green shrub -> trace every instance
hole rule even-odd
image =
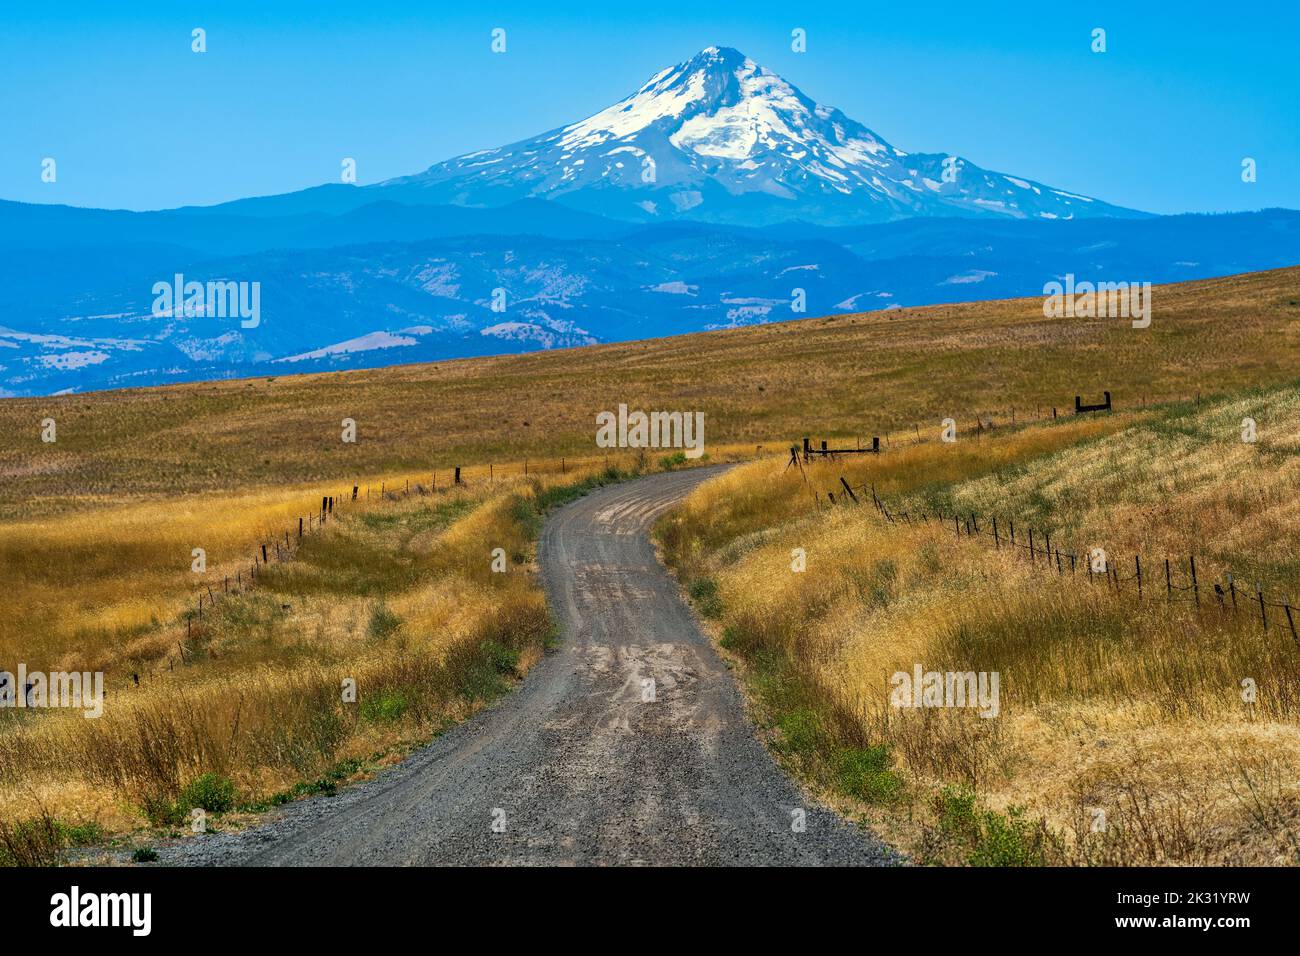
[[[869,747],[844,749],[838,754],[835,764],[835,777],[837,785],[845,792],[870,803],[885,804],[894,802],[902,795],[903,787],[902,779],[891,767],[890,749],[885,743]]]
[[[158,855],[154,849],[147,847],[136,848],[132,855],[132,860],[137,863],[147,863],[157,861]]]
[[[698,611],[702,617],[716,619],[722,615],[723,607],[719,597],[716,583],[711,578],[703,577],[694,580],[689,587],[689,594]]]
[[[157,794],[148,794],[143,798],[142,807],[144,813],[150,824],[157,827],[178,826],[185,822],[185,808],[180,807],[178,803],[165,796]]]
[[[519,651],[497,641],[487,640],[481,646],[481,651],[492,668],[500,675],[507,676],[516,674],[520,656]]]
[[[191,810],[196,808],[215,813],[223,813],[233,809],[236,804],[235,784],[229,778],[213,773],[204,773],[187,784],[182,790],[176,804],[182,818]]]
[[[408,701],[403,693],[395,692],[381,692],[364,697],[360,703],[360,714],[362,719],[373,722],[382,722],[399,720],[406,712],[408,707]]]
[[[368,626],[368,632],[371,638],[381,639],[390,635],[401,627],[401,618],[389,609],[385,604],[379,603],[372,608]]]
[[[1010,807],[1006,815],[990,811],[984,812],[983,829],[980,842],[968,857],[972,866],[1040,866],[1044,864],[1043,831],[1041,824],[1036,824],[1024,818],[1024,810],[1020,807]]]
[[[777,726],[781,733],[780,749],[787,752],[806,758],[821,751],[825,742],[825,731],[818,714],[812,708],[796,708],[780,715],[777,720]]]
[[[54,866],[60,863],[64,842],[59,824],[43,811],[40,816],[11,823],[0,821],[0,866],[19,867]]]
[[[936,797],[940,832],[949,843],[955,843],[963,848],[966,861],[973,866],[1040,866],[1045,864],[1044,840],[1046,831],[1042,823],[1025,819],[1023,807],[1009,807],[1006,814],[978,808],[976,794],[968,788],[947,787]]]
[[[466,655],[454,669],[459,676],[458,689],[461,696],[470,701],[489,701],[508,691],[509,685],[505,678],[515,674],[519,659],[519,651],[497,640],[487,639],[466,651]]]
[[[509,510],[510,519],[516,525],[527,540],[534,540],[540,532],[542,522],[540,513],[534,500],[516,494],[510,501]]]
[[[947,835],[969,840],[977,838],[979,825],[975,806],[977,797],[972,789],[950,786],[944,788],[936,798],[940,829]]]
[[[359,758],[347,758],[337,763],[328,771],[327,776],[330,780],[339,781],[344,780],[360,771],[365,763]]]
[[[286,790],[275,793],[267,800],[246,805],[243,809],[249,812],[262,812],[272,807],[281,806],[303,797],[320,794],[327,795],[332,795],[337,791],[334,781],[322,780],[312,781],[301,781]]]
[[[102,827],[97,821],[87,821],[80,824],[73,824],[55,823],[64,844],[68,846],[90,846],[102,842],[106,836]]]

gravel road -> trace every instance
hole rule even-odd
[[[752,732],[736,684],[680,598],[674,581],[657,560],[648,533],[653,520],[717,469],[698,469],[648,476],[598,490],[550,515],[538,546],[541,574],[551,607],[561,626],[562,644],[539,662],[515,691],[381,775],[329,797],[304,800],[276,811],[266,822],[238,833],[216,833],[160,848],[160,863],[178,865],[422,865],[429,864],[728,865],[888,864],[899,861],[878,839],[807,800],[781,772]],[[801,809],[807,817],[802,833],[794,825]]]

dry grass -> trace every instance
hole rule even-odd
[[[515,505],[606,466],[593,444],[595,413],[626,403],[633,408],[703,410],[712,460],[772,456],[719,483],[733,492],[670,533],[670,551],[683,567],[710,569],[723,555],[736,566],[718,573],[727,615],[740,614],[747,587],[760,608],[779,595],[807,611],[807,626],[749,616],[766,649],[808,648],[797,682],[848,698],[897,656],[961,657],[952,628],[1010,667],[1045,666],[1037,691],[1020,681],[1006,690],[1053,742],[1107,736],[1092,761],[1101,790],[1122,795],[1122,760],[1148,751],[1111,744],[1155,713],[1156,728],[1221,718],[1205,682],[1255,666],[1275,697],[1251,714],[1250,733],[1284,742],[1293,716],[1277,695],[1281,671],[1224,632],[1235,659],[1212,647],[1178,661],[1179,623],[1092,617],[1097,627],[1141,627],[1142,663],[1106,660],[1096,634],[1064,632],[1051,660],[1016,655],[1014,638],[1055,593],[987,554],[924,534],[885,537],[849,514],[821,512],[794,473],[773,480],[787,446],[805,434],[834,439],[887,435],[890,450],[871,471],[882,494],[1022,515],[1074,536],[1132,547],[1139,539],[1285,582],[1295,577],[1287,531],[1294,518],[1294,399],[1242,390],[1287,382],[1300,360],[1300,268],[1156,289],[1150,330],[1108,320],[1044,320],[1038,299],[861,314],[596,348],[349,373],[250,380],[0,402],[0,564],[7,574],[0,618],[0,666],[107,671],[110,708],[97,722],[57,713],[0,713],[0,815],[17,856],[46,854],[51,830],[40,821],[98,820],[110,832],[140,825],[142,805],[175,807],[204,773],[231,778],[244,802],[317,778],[330,781],[467,713],[537,654],[545,611],[526,570],[535,520]],[[1052,781],[1093,779],[1042,769],[1062,754],[1010,720],[888,732],[921,780],[976,780],[993,806],[1032,795],[1060,828],[1069,823]],[[192,548],[207,549],[207,584],[246,573],[257,545],[277,541],[326,494],[345,499],[356,483],[364,499],[304,544],[295,561],[265,567],[258,591],[221,600],[185,638],[199,582],[190,570]],[[996,433],[979,443],[898,447],[916,426],[933,435],[941,418],[1024,419],[1108,388],[1129,415]],[[1248,737],[1229,756],[1243,814],[1276,833],[1290,783],[1276,752]],[[764,569],[799,539],[831,540],[847,555],[833,575],[811,570],[797,586]],[[1208,418],[1135,411],[1140,404],[1199,393],[1237,395]],[[813,714],[837,728],[829,740],[869,742],[862,713],[833,706]],[[1234,416],[1257,411],[1262,443],[1252,452],[1217,442]],[[513,562],[504,580],[487,572],[486,540],[501,541]],[[439,494],[392,502],[378,490],[431,485],[436,475]],[[345,708],[336,698],[343,677],[356,677],[365,703]],[[1169,709],[1176,682],[1194,684],[1197,706]],[[957,622],[950,609],[975,595],[985,616]],[[785,673],[759,654],[757,670],[779,689]],[[40,442],[40,419],[57,419],[58,442]],[[454,465],[466,466],[467,489],[446,491]],[[358,443],[340,442],[342,418],[357,420]],[[645,469],[656,462],[624,455],[609,464]],[[983,742],[930,747],[931,734]],[[931,549],[946,574],[926,585]],[[1081,613],[1062,592],[1057,618]],[[825,468],[814,480],[831,487],[839,473]],[[1105,668],[1079,670],[1088,654]]]
[[[420,741],[501,693],[536,660],[551,631],[550,616],[531,572],[538,503],[602,473],[593,467],[559,476],[519,479],[361,503],[302,543],[293,560],[261,567],[256,589],[222,596],[177,648],[178,621],[164,619],[125,642],[85,634],[80,650],[42,644],[28,637],[25,661],[90,660],[108,674],[108,695],[102,718],[86,720],[78,711],[0,711],[0,818],[21,834],[43,833],[39,820],[94,821],[107,832],[182,823],[189,789],[206,776],[231,783],[239,804],[255,804],[310,780],[322,787],[355,773],[382,753]],[[507,569],[499,574],[490,567],[495,547],[507,555]],[[355,681],[356,701],[344,700],[344,680]]]
[[[957,536],[950,524],[889,524],[870,506],[829,508],[809,493],[834,489],[842,473],[855,485],[873,483],[895,511],[972,510],[1053,531],[1054,539],[1126,553],[1198,553],[1205,567],[1252,569],[1277,593],[1300,597],[1300,575],[1291,555],[1300,389],[1284,387],[1222,402],[1001,432],[975,440],[918,445],[868,462],[813,464],[807,485],[793,469],[776,477],[770,464],[745,465],[703,487],[659,529],[667,553],[685,579],[715,581],[722,643],[738,655],[776,732],[775,745],[795,769],[841,795],[876,803],[875,819],[921,858],[948,862],[1295,863],[1300,844],[1299,652],[1286,632],[1262,633],[1256,618],[1115,593],[1104,586],[1041,569],[983,540]],[[890,677],[919,663],[928,671],[999,672],[1001,715],[987,720],[971,710],[892,707]],[[1260,443],[1240,442],[1240,419],[1248,413],[1260,418]],[[790,570],[795,547],[807,550],[807,571]],[[1255,682],[1257,699],[1244,702],[1241,683]],[[1105,829],[1092,832],[1096,811],[1105,811]]]
[[[0,475],[6,481],[0,519],[34,518],[142,497],[171,499],[180,494],[353,481],[358,475],[425,474],[434,468],[592,454],[595,413],[617,407],[702,410],[710,446],[795,442],[812,427],[848,437],[932,427],[948,415],[963,421],[1016,408],[1020,417],[1109,389],[1123,408],[1141,401],[1226,393],[1285,382],[1300,365],[1300,268],[1155,288],[1151,328],[1137,331],[1118,319],[1044,319],[1039,298],[854,314],[625,344],[357,372],[215,382],[139,390],[0,402]],[[58,443],[41,444],[39,422],[48,415],[58,422]],[[341,420],[357,421],[359,441],[346,446],[339,441]]]

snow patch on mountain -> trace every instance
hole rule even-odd
[[[578,122],[512,145],[479,151],[434,165],[424,172],[367,188],[418,190],[430,201],[491,207],[526,198],[545,198],[609,217],[642,221],[678,218],[756,226],[794,220],[830,225],[878,222],[917,216],[969,216],[1071,218],[1081,215],[1143,215],[1017,176],[992,172],[956,155],[905,152],[838,110],[813,101],[791,83],[733,49],[713,45],[685,62],[659,71],[630,96]]]
[[[358,337],[317,349],[278,359],[273,361],[291,363],[328,357],[396,347],[412,346],[417,344],[417,340],[407,336],[394,335],[385,331],[376,331]]]

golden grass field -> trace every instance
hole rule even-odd
[[[982,806],[1028,805],[1056,830],[1075,825],[1057,791],[1071,781],[1104,796],[1123,761],[1175,742],[1177,752],[1144,765],[1158,782],[1218,741],[1260,761],[1261,789],[1276,784],[1295,748],[1294,712],[1278,698],[1291,656],[1262,657],[1247,622],[1197,622],[1095,602],[939,530],[878,528],[874,510],[820,509],[785,460],[801,435],[847,441],[886,435],[887,454],[843,467],[893,500],[1008,514],[1126,554],[1139,548],[1204,555],[1209,576],[1229,567],[1282,591],[1295,582],[1294,468],[1298,413],[1292,383],[1300,365],[1300,268],[1156,288],[1152,328],[1136,331],[1120,320],[1043,318],[1040,298],[860,314],[593,348],[336,374],[219,382],[1,402],[0,562],[7,579],[0,619],[0,666],[106,671],[111,705],[99,721],[66,714],[0,711],[0,823],[50,816],[119,833],[153,822],[172,827],[186,787],[207,774],[232,781],[243,805],[358,771],[469,712],[524,670],[549,631],[543,600],[529,570],[538,503],[605,469],[652,470],[656,458],[594,449],[595,413],[618,407],[703,410],[711,460],[758,460],[701,489],[664,544],[686,579],[717,579],[725,628],[744,625],[779,598],[816,613],[775,616],[756,649],[818,648],[799,668],[802,702],[820,749],[887,745],[913,800],[904,818],[922,819],[920,794],[954,782],[976,785]],[[953,629],[1012,671],[1040,673],[1033,684],[1006,678],[1006,719],[976,726],[990,741],[968,746],[944,720],[920,730],[842,707],[897,659],[956,659]],[[256,591],[220,600],[185,637],[201,582],[190,569],[192,548],[207,549],[206,586],[249,571],[256,547],[280,540],[329,493],[343,500],[357,483],[362,499],[305,541],[294,560],[264,567]],[[790,579],[763,562],[814,536],[840,555]],[[1230,725],[1231,694],[1217,684],[1249,666],[1257,669],[1261,702]],[[1215,840],[1184,840],[1160,859],[1189,859],[1244,832],[1218,799]],[[1116,415],[1049,420],[1104,390],[1114,393]],[[826,783],[825,753],[799,745],[794,770]],[[335,701],[343,676],[377,691],[350,712]],[[1260,443],[1243,447],[1228,426],[1248,413],[1260,420]],[[964,437],[953,447],[934,442],[941,418],[955,417]],[[1242,859],[1292,853],[1255,834]],[[507,575],[488,571],[490,540],[512,555]],[[812,466],[823,492],[837,485],[840,464]],[[1095,852],[1125,861],[1147,856],[1108,844]],[[908,847],[930,831],[917,822],[898,831]],[[976,418],[1000,425],[977,441],[968,436]],[[340,441],[341,419],[357,421],[358,442]],[[58,442],[39,440],[45,417],[57,420]],[[1031,625],[1060,640],[1018,641]],[[454,465],[465,466],[466,487],[448,488]],[[1152,744],[1135,750],[1125,735],[1142,731]],[[892,584],[871,576],[893,561]],[[975,777],[945,760],[976,762]]]
[[[1105,417],[1087,416],[900,448],[877,459],[812,463],[804,477],[766,461],[745,465],[702,487],[659,529],[665,552],[746,672],[777,749],[794,769],[874,822],[920,859],[928,862],[1295,864],[1300,851],[1300,647],[1273,609],[1275,627],[1264,632],[1257,610],[1221,611],[1212,594],[1213,582],[1261,582],[1271,599],[1300,599],[1295,527],[1300,449],[1300,387],[1291,385],[1222,400]],[[892,706],[890,677],[921,664],[926,671],[999,672],[1001,710],[993,720],[967,709],[909,709]],[[1005,546],[1009,521],[1058,547],[1081,555],[1101,546],[1126,576],[1140,552],[1150,575],[1141,600],[1131,582],[1119,592],[1082,574],[1049,570]],[[842,475],[854,486],[874,486],[892,513],[925,514],[1000,516],[1003,546],[957,533],[951,521],[887,522],[871,505],[827,504]],[[1197,555],[1205,603],[1199,611],[1185,592],[1169,603],[1159,562],[1172,555],[1178,584],[1186,583],[1189,554]],[[1258,442],[1241,442],[1241,419],[1258,418]],[[806,549],[806,572],[791,570],[794,548]],[[1245,680],[1254,682],[1254,700],[1242,696]]]
[[[387,474],[427,474],[432,468],[592,454],[595,414],[624,402],[633,407],[705,411],[709,444],[790,443],[810,429],[847,436],[907,431],[950,415],[963,421],[1016,408],[1020,416],[1111,390],[1121,408],[1151,400],[1217,394],[1284,381],[1300,368],[1300,270],[1290,269],[1156,288],[1153,325],[1143,331],[1111,319],[1044,319],[1040,298],[861,313],[624,344],[348,373],[215,382],[96,394],[0,401],[0,473],[6,477],[0,519],[33,518],[147,498],[333,482]],[[49,416],[58,422],[58,443],[41,444],[40,421]],[[358,422],[358,443],[340,443],[340,422],[347,416]]]

